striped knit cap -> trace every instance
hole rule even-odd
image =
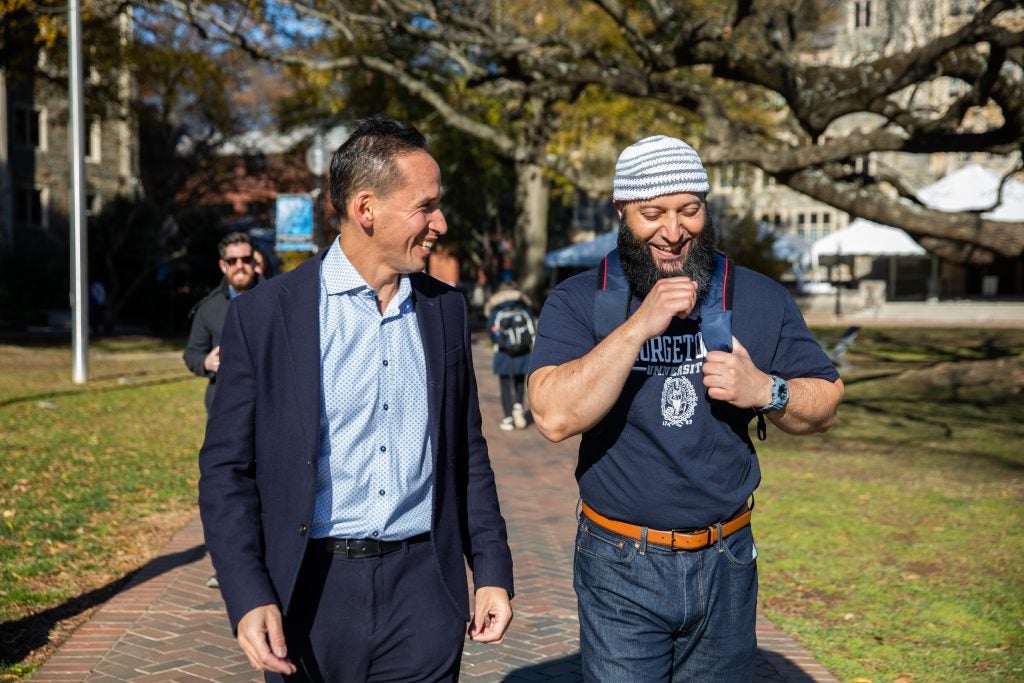
[[[706,193],[710,190],[707,174],[697,153],[691,146],[679,139],[658,135],[641,140],[627,147],[619,157],[613,182],[613,199],[623,201],[642,200],[679,192]]]

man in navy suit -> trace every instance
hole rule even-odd
[[[340,218],[340,237],[316,257],[230,303],[223,331],[218,386],[200,456],[199,500],[205,535],[233,628],[250,662],[271,680],[353,681],[457,681],[465,634],[479,642],[500,643],[511,621],[512,563],[481,423],[465,302],[458,291],[422,273],[432,248],[448,228],[439,206],[442,195],[439,167],[427,151],[425,138],[410,124],[378,117],[363,122],[332,158],[330,198]],[[464,563],[473,573],[475,604],[471,614]]]

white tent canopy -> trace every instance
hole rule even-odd
[[[863,219],[855,219],[848,226],[814,242],[811,248],[812,259],[816,264],[820,256],[850,256],[859,255],[880,256],[925,255],[926,251],[901,229],[886,226]]]
[[[942,211],[953,212],[982,209],[995,206],[1002,177],[999,173],[976,164],[971,164],[951,173],[940,180],[922,189],[917,195],[918,199],[929,208]],[[1001,201],[995,209],[982,214],[982,218],[998,221],[1024,221],[1024,183],[1012,179],[1007,181],[1003,187]]]
[[[548,253],[545,257],[545,264],[548,268],[565,267],[572,267],[587,268],[596,266],[606,254],[617,246],[618,230],[613,230],[602,234],[589,241],[570,245]]]

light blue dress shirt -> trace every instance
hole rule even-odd
[[[376,291],[366,284],[335,240],[322,262],[319,312],[321,359],[320,453],[317,463],[315,504],[311,536],[402,540],[430,530],[432,506],[432,452],[429,434],[425,359],[409,277],[401,276],[399,290],[381,315]]]

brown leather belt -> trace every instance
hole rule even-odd
[[[750,524],[752,510],[748,505],[745,510],[720,525],[715,525],[695,531],[663,531],[647,529],[647,543],[653,544],[675,550],[700,550],[713,545],[719,540],[719,526],[721,530],[721,538],[725,538]],[[611,532],[637,540],[641,539],[642,526],[606,518],[582,501],[582,512],[585,517],[599,526]]]

